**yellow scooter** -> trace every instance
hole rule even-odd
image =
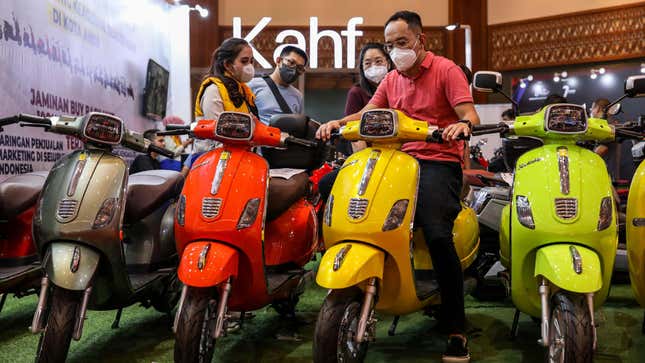
[[[323,221],[323,232],[326,250],[320,264],[316,279],[318,284],[330,290],[321,308],[316,325],[313,346],[314,362],[362,362],[365,358],[369,342],[375,339],[376,311],[396,316],[388,335],[393,335],[400,315],[412,313],[440,303],[438,283],[432,275],[431,259],[421,230],[414,231],[413,226],[420,169],[416,159],[400,150],[402,143],[409,141],[441,142],[441,130],[429,127],[425,121],[413,120],[398,110],[376,109],[363,113],[361,120],[348,123],[338,131],[345,140],[363,140],[372,145],[354,154],[347,159],[339,172],[326,205]],[[464,270],[476,259],[479,246],[477,217],[473,210],[463,206],[454,224],[453,239]]]

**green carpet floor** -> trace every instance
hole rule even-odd
[[[81,341],[72,343],[68,362],[172,362],[173,346],[170,318],[151,309],[134,306],[124,310],[120,329],[110,329],[115,312],[89,312]],[[283,321],[270,309],[257,310],[253,319],[247,321],[242,330],[219,340],[216,349],[215,362],[271,362],[290,363],[311,362],[311,340],[318,309],[325,294],[324,290],[313,286],[308,288],[299,305],[298,321]],[[524,314],[520,321],[519,338],[512,343],[508,338],[514,310],[510,301],[499,303],[481,303],[468,296],[466,311],[470,327],[470,344],[473,362],[542,362],[543,350],[536,344],[540,327]],[[645,362],[645,336],[640,333],[643,310],[635,304],[629,285],[615,285],[612,289],[610,299],[596,314],[599,324],[599,344],[595,362]],[[396,337],[387,337],[387,331],[392,317],[381,316],[376,341],[370,347],[366,362],[438,362],[443,348],[444,338],[432,331],[434,321],[418,313],[401,318]],[[38,339],[28,331],[36,301],[35,295],[22,299],[8,298],[4,309],[0,314],[0,362],[32,362]]]

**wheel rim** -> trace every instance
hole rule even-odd
[[[204,321],[202,325],[202,330],[200,338],[199,353],[199,361],[206,363],[209,358],[214,348],[214,340],[210,334],[214,329],[216,320],[215,314],[217,305],[216,300],[210,299],[207,306],[205,314]]]
[[[361,357],[364,356],[365,351],[367,348],[367,343],[363,342],[360,344],[356,343],[355,339],[358,328],[359,316],[359,310],[360,306],[358,303],[354,302],[347,307],[341,320],[339,330],[339,334],[337,354],[338,362],[343,363],[361,361]]]
[[[550,334],[549,345],[549,363],[564,363],[564,359],[566,350],[564,335],[562,327],[560,312],[556,309],[553,313],[551,320],[550,329],[549,336]]]

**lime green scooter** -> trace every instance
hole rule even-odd
[[[517,324],[520,311],[541,319],[541,344],[548,350],[544,360],[548,362],[591,362],[597,341],[593,309],[604,302],[608,294],[618,240],[616,213],[611,180],[602,158],[591,151],[576,145],[577,141],[593,140],[609,142],[614,140],[617,134],[635,137],[636,132],[624,131],[609,125],[606,120],[587,117],[584,107],[572,104],[551,104],[529,116],[518,116],[513,125],[482,125],[473,129],[473,135],[496,133],[540,138],[545,144],[525,153],[517,160],[512,188],[511,203],[503,209],[500,225],[500,254],[502,263],[510,273],[510,287],[512,299],[517,309],[512,329],[513,336],[517,335]],[[501,73],[483,71],[475,73],[474,86],[477,91],[503,93]]]

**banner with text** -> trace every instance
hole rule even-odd
[[[129,129],[141,131],[154,127],[154,122],[142,116],[141,109],[148,59],[152,59],[168,70],[170,59],[170,36],[165,25],[170,21],[169,6],[165,2],[152,0],[114,0],[110,1],[88,0],[5,0],[0,3],[0,85],[0,118],[19,113],[26,113],[44,116],[57,115],[82,115],[94,110],[114,114],[123,119]],[[0,135],[0,180],[10,175],[40,170],[49,170],[54,162],[69,151],[82,146],[77,139],[47,133],[39,128],[24,128],[14,125],[6,127]],[[122,150],[129,159],[134,154]]]

